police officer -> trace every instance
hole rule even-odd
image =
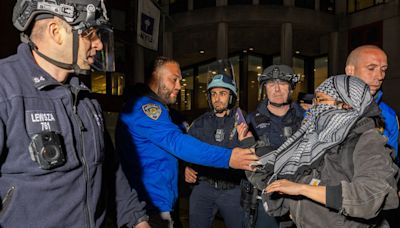
[[[204,143],[193,137],[183,133],[171,120],[167,105],[175,103],[181,87],[180,82],[182,78],[178,63],[174,60],[164,57],[158,57],[151,66],[146,84],[138,85],[136,94],[125,104],[118,121],[116,132],[116,140],[117,150],[121,154],[124,169],[132,185],[137,187],[140,198],[145,200],[149,203],[148,208],[151,226],[172,227],[173,223],[171,214],[178,196],[178,158],[193,163],[221,168],[226,168],[230,167],[251,170],[250,163],[258,159],[253,150],[239,148],[229,149]]]
[[[107,215],[114,213],[119,227],[149,227],[143,203],[139,202],[136,192],[131,189],[112,150],[106,150],[110,145],[104,136],[104,126],[101,109],[97,101],[93,99],[88,88],[79,81],[77,74],[88,73],[93,64],[105,71],[108,64],[103,64],[95,57],[97,52],[104,51],[110,43],[103,39],[112,35],[103,1],[97,0],[78,1],[74,0],[55,1],[33,0],[17,0],[14,8],[13,21],[15,27],[23,33],[22,41],[16,54],[0,61],[0,143],[1,153],[0,197],[2,201],[0,223],[2,227],[104,227]],[[113,56],[106,56],[109,61]]]
[[[266,153],[276,149],[300,127],[304,114],[304,110],[296,103],[291,101],[291,95],[294,88],[300,77],[294,74],[293,70],[288,65],[273,65],[266,68],[261,76],[259,76],[260,90],[260,95],[265,88],[265,98],[258,106],[255,112],[249,114],[247,119],[251,130],[254,136],[263,146],[256,152]],[[274,218],[267,215],[264,210],[262,205],[261,200],[257,200],[258,206],[251,205],[245,203],[246,207],[258,208],[258,210],[251,210],[247,209],[247,224],[254,224],[254,227],[279,227],[279,223]],[[252,194],[256,189],[247,187],[247,192],[255,197],[257,197],[257,194]],[[248,199],[249,197],[241,196]],[[260,156],[264,154],[257,154]]]
[[[235,227],[242,228],[243,211],[240,206],[240,181],[244,176],[242,171],[230,169],[222,169],[200,166],[188,166],[185,170],[185,181],[189,183],[198,183],[194,186],[190,196],[189,221],[191,228],[199,227],[211,227],[215,215],[218,210],[221,215],[227,227],[231,228]],[[223,74],[217,74],[212,78],[207,87],[208,102],[211,111],[205,113],[194,121],[189,129],[189,134],[205,142],[227,148],[231,148],[239,146],[236,129],[237,122],[235,118],[236,108],[234,108],[237,97],[237,91],[236,84],[230,76]]]

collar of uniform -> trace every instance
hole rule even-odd
[[[22,61],[29,66],[27,67],[31,70],[31,74],[26,74],[28,75],[32,75],[31,79],[33,84],[37,89],[41,90],[49,86],[58,86],[63,84],[59,82],[58,82],[45,71],[38,65],[35,62],[33,57],[32,52],[28,44],[22,43],[21,43],[18,48],[18,56],[19,56],[21,61]]]
[[[146,92],[146,96],[150,97],[150,98],[159,102],[164,105],[167,110],[168,110],[168,105],[164,103],[164,101],[155,93],[146,85],[148,89],[147,94]]]

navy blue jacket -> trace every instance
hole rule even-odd
[[[267,147],[269,147],[273,150],[277,149],[283,142],[295,132],[299,129],[302,120],[304,116],[304,111],[298,104],[293,102],[290,106],[289,110],[284,116],[280,117],[276,116],[270,112],[267,108],[268,101],[265,98],[258,106],[255,112],[250,113],[247,117],[247,121],[250,126],[249,126],[257,140],[261,140],[265,142]]]
[[[102,114],[99,104],[91,98],[89,90],[83,85],[79,83],[78,78],[72,76],[63,84],[59,83],[35,63],[29,45],[21,44],[18,48],[18,53],[6,59],[0,60],[0,149],[0,196],[3,203],[0,213],[0,227],[103,227],[106,215],[112,204],[116,206],[118,225],[134,225],[141,217],[145,216],[144,204],[139,202],[135,191],[131,191],[127,180],[115,159],[115,153],[105,153],[106,144],[104,138],[104,128]],[[62,136],[62,146],[66,155],[66,164],[50,170],[45,170],[39,167],[38,163],[32,160],[28,149],[32,135],[47,131],[53,131]]]
[[[221,146],[227,148],[234,148],[240,146],[238,139],[236,128],[236,122],[235,117],[236,109],[232,109],[227,116],[221,117],[217,117],[213,111],[205,113],[196,119],[192,124],[189,129],[188,133],[202,141],[206,142],[213,145]],[[231,182],[235,184],[239,184],[241,179],[244,177],[244,172],[240,170],[232,169],[225,169],[200,166],[196,165],[194,169],[198,172],[198,177],[205,177],[210,178],[214,180],[221,180]],[[222,133],[218,133],[217,134],[217,129],[221,129],[218,131]]]

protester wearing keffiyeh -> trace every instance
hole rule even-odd
[[[322,104],[313,106],[307,114],[300,129],[282,145],[276,150],[261,157],[257,164],[259,167],[255,173],[247,172],[248,179],[260,189],[264,189],[266,184],[278,178],[283,178],[295,181],[305,170],[311,169],[317,165],[327,149],[339,144],[345,139],[350,130],[372,101],[368,86],[358,78],[341,75],[331,77],[322,83],[316,90],[316,92],[322,92],[332,97],[337,101],[350,105],[352,108],[348,110],[340,109],[333,105]]]

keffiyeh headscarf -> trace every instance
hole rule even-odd
[[[333,76],[324,81],[316,90],[332,97],[337,101],[350,105],[352,108],[347,110],[343,109],[338,109],[336,106],[323,104],[313,106],[307,114],[299,130],[295,133],[284,143],[276,150],[269,153],[261,157],[257,164],[258,166],[255,172],[246,172],[248,178],[258,189],[264,189],[266,185],[274,180],[283,178],[295,181],[306,171],[311,169],[318,164],[327,149],[331,148],[343,142],[350,130],[372,102],[373,98],[370,94],[368,86],[358,78],[344,75]]]

